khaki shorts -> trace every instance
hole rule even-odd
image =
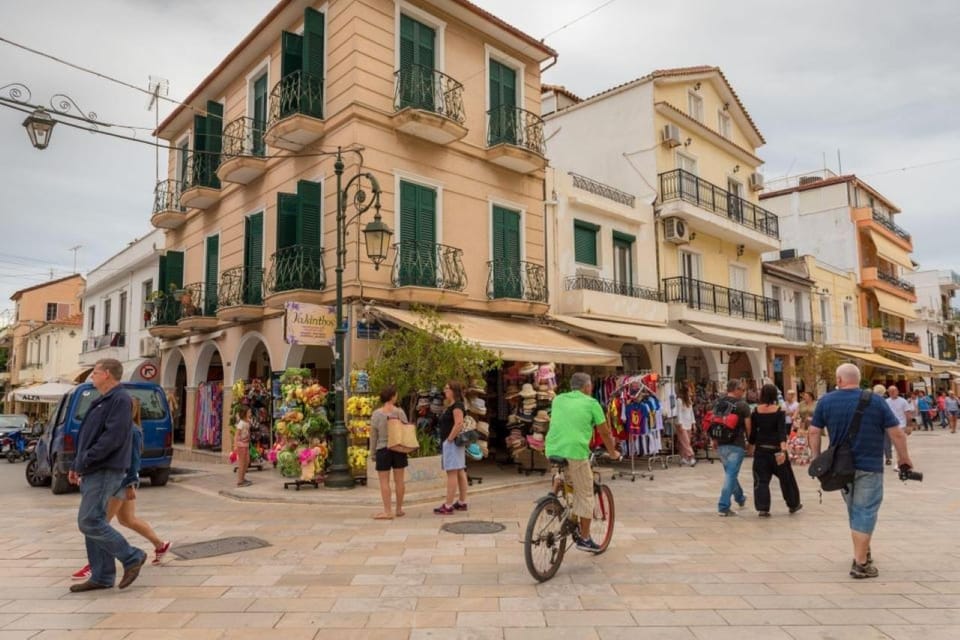
[[[574,494],[573,503],[573,511],[576,516],[584,518],[593,519],[594,512],[593,474],[588,460],[568,460],[568,467],[566,473],[566,479],[572,485]]]

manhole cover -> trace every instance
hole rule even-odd
[[[444,531],[455,534],[491,534],[503,531],[506,527],[501,523],[486,521],[459,521],[445,524],[440,528]]]
[[[176,546],[171,549],[172,553],[182,559],[188,560],[205,558],[251,550],[271,546],[268,542],[258,538],[246,536],[238,536]]]

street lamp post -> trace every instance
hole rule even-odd
[[[332,434],[332,462],[324,481],[325,486],[333,488],[353,488],[354,480],[349,468],[347,454],[347,435],[344,396],[345,391],[344,348],[346,330],[343,317],[343,274],[346,258],[346,229],[348,225],[346,215],[349,193],[354,190],[352,200],[356,211],[355,220],[372,207],[376,210],[374,220],[367,224],[363,231],[367,255],[377,269],[386,258],[392,231],[382,220],[380,213],[380,186],[375,176],[368,172],[359,173],[342,186],[344,165],[339,148],[335,166],[337,190],[336,271],[335,382],[335,416]],[[361,185],[364,179],[369,181],[372,197],[367,201],[368,195]]]

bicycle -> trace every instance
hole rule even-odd
[[[569,461],[564,458],[550,457],[549,461],[556,470],[553,483],[554,490],[538,500],[529,518],[524,541],[524,553],[526,566],[531,576],[539,582],[547,581],[555,575],[562,562],[569,538],[576,543],[580,538],[578,518],[573,514],[573,488],[563,475]],[[615,519],[615,507],[611,489],[600,481],[600,473],[594,469],[594,511],[590,535],[600,548],[594,555],[602,554],[608,547],[612,537]],[[599,457],[598,452],[591,452],[590,463],[592,469]]]

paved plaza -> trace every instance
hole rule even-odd
[[[960,520],[959,471],[960,436],[938,431],[910,436],[912,455],[926,482],[901,484],[890,471],[874,551],[881,577],[857,582],[847,576],[852,552],[840,497],[830,493],[820,503],[812,481],[799,469],[805,509],[791,517],[776,499],[772,519],[760,520],[748,505],[737,518],[717,518],[716,499],[722,473],[718,463],[656,471],[655,481],[614,480],[618,524],[610,550],[599,558],[571,550],[554,580],[536,584],[524,569],[520,533],[535,498],[546,490],[546,481],[474,495],[468,518],[494,520],[507,526],[501,534],[462,536],[440,532],[441,518],[431,514],[437,500],[409,505],[406,518],[374,522],[371,489],[356,489],[352,505],[317,492],[311,504],[240,501],[218,494],[234,480],[228,467],[210,467],[163,488],[143,488],[138,509],[165,538],[184,543],[237,535],[254,535],[270,542],[268,548],[187,562],[171,556],[160,568],[147,565],[135,585],[124,591],[69,594],[69,574],[85,563],[82,539],[75,526],[77,495],[58,496],[25,485],[22,464],[0,464],[5,510],[0,532],[0,640],[65,638],[128,639],[433,639],[522,640],[655,638],[660,639],[934,639],[960,637],[960,556],[954,543]],[[273,470],[251,475],[257,483],[280,483]],[[748,485],[750,459],[740,479]]]

